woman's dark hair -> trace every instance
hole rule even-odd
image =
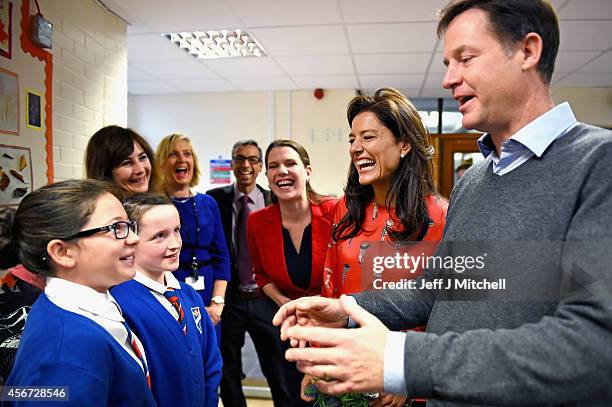
[[[266,172],[268,167],[268,157],[272,149],[282,147],[287,147],[296,151],[304,167],[310,166],[310,158],[305,148],[300,144],[295,141],[286,139],[279,139],[270,143],[266,150],[265,157]],[[310,203],[318,204],[327,199],[327,196],[317,193],[308,181],[306,185],[307,196]],[[278,203],[278,198],[271,192],[271,199],[273,203]]]
[[[46,251],[48,243],[54,239],[61,239],[78,233],[87,222],[95,209],[98,198],[106,193],[110,193],[119,198],[120,194],[116,185],[96,180],[86,179],[82,180],[67,180],[45,186],[26,195],[21,202],[13,216],[5,213],[0,217],[0,257],[11,260],[6,262],[11,266],[21,263],[30,271],[43,276],[52,276],[55,272],[52,267]]]
[[[160,206],[167,205],[174,206],[173,200],[166,195],[151,193],[137,193],[125,198],[123,204],[129,219],[131,220],[135,220],[140,223],[145,213],[155,206]]]
[[[15,209],[11,207],[0,208],[0,269],[4,270],[15,266],[19,264],[19,260],[13,249],[12,230],[13,221],[15,213]]]
[[[453,19],[464,12],[472,8],[479,9],[487,13],[489,20],[489,29],[494,33],[501,44],[505,46],[508,51],[512,51],[518,43],[522,41],[528,33],[532,32],[536,33],[542,38],[543,46],[541,57],[538,66],[538,70],[545,82],[550,84],[553,73],[559,46],[560,36],[558,18],[550,0],[456,0],[451,2],[441,10],[437,31],[439,38],[445,33]]]
[[[149,143],[141,136],[133,130],[115,125],[111,125],[102,128],[95,133],[90,139],[86,148],[85,161],[86,174],[87,178],[111,182],[114,182],[112,171],[117,167],[134,152],[134,142],[138,143],[142,148],[146,154],[151,164],[151,173],[149,181],[148,191],[153,191],[157,180],[157,169],[155,163],[155,157],[152,149]]]
[[[398,142],[408,142],[412,148],[400,162],[399,166],[392,178],[392,183],[385,199],[386,208],[394,207],[396,217],[402,226],[389,231],[390,238],[395,241],[420,240],[426,234],[429,224],[428,214],[425,197],[436,192],[432,177],[432,163],[433,149],[429,140],[429,134],[417,111],[408,99],[397,90],[390,88],[380,88],[372,97],[358,96],[352,99],[347,108],[347,119],[351,128],[354,119],[359,113],[372,112],[384,126],[389,129]],[[347,213],[332,230],[332,238],[337,241],[352,238],[361,232],[365,216],[365,208],[374,199],[374,191],[371,185],[361,185],[356,167],[352,162],[349,168],[347,185],[344,189],[347,209]]]

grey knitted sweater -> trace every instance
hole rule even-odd
[[[404,351],[404,365],[407,395],[426,397],[429,405],[612,405],[612,292],[609,285],[612,272],[612,132],[584,124],[580,124],[552,143],[541,158],[534,157],[506,175],[493,174],[491,157],[473,166],[453,190],[443,238],[444,242],[471,241],[490,243],[498,246],[501,241],[520,242],[523,252],[511,252],[501,268],[516,291],[528,290],[541,284],[552,285],[558,297],[547,295],[519,300],[508,293],[484,294],[477,300],[458,300],[418,290],[366,292],[356,296],[359,303],[379,318],[393,331],[427,322],[427,333],[407,332]],[[596,282],[600,290],[596,296],[590,290],[579,295],[567,285],[567,258],[572,252],[572,265],[584,253],[590,278],[585,284]],[[580,252],[560,246],[558,242],[584,242]]]

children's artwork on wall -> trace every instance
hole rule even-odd
[[[0,144],[0,206],[7,206],[18,205],[23,197],[32,190],[33,181],[31,153],[29,148],[16,146],[4,145]]]
[[[26,116],[26,121],[27,127],[39,130],[41,129],[42,116],[41,95],[33,90],[26,89],[26,103],[27,107]]]
[[[7,0],[0,0],[0,55],[10,59],[12,50],[12,12],[13,4]]]
[[[18,109],[19,103],[18,78],[17,74],[4,69],[0,68],[0,133],[18,135],[19,127],[19,118]]]

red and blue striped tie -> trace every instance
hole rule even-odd
[[[127,339],[132,349],[140,361],[145,375],[148,386],[151,387],[151,382],[150,375],[147,363],[140,348],[137,343],[125,319],[122,323],[127,331],[127,335],[128,335]]]
[[[168,287],[166,291],[162,294],[168,299],[178,313],[178,322],[182,329],[185,336],[187,333],[187,329],[186,322],[184,316],[184,311],[181,304],[178,296],[173,288]]]

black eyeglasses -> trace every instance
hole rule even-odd
[[[138,234],[138,226],[137,221],[133,220],[129,221],[118,221],[113,224],[96,228],[81,231],[75,234],[60,240],[70,240],[84,237],[88,237],[100,232],[112,230],[116,239],[124,239],[128,237],[130,229],[133,233]]]
[[[248,157],[241,155],[237,155],[232,157],[233,161],[239,164],[241,164],[246,160],[252,165],[258,164],[261,160],[260,157],[254,156],[248,156]]]

